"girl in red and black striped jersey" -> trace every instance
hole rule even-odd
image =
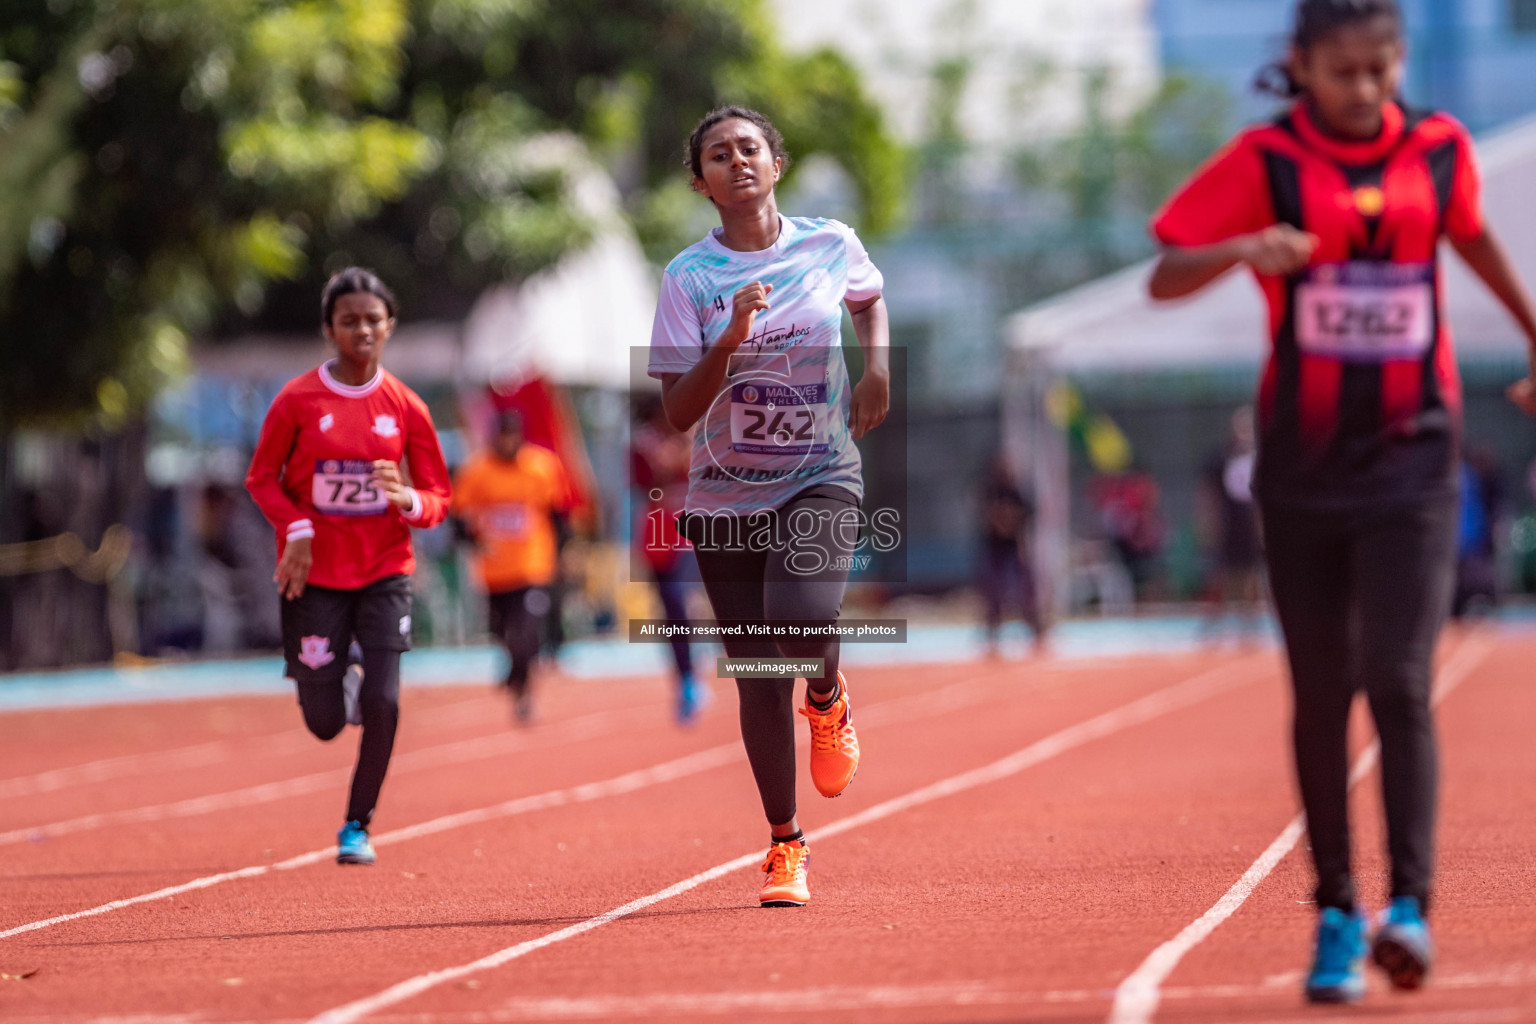
[[[1272,350],[1259,387],[1260,443],[1253,487],[1262,515],[1269,572],[1293,678],[1295,757],[1318,879],[1319,943],[1306,991],[1315,1002],[1359,999],[1369,923],[1355,906],[1346,809],[1348,713],[1356,690],[1365,689],[1379,734],[1394,897],[1375,931],[1370,953],[1399,987],[1418,987],[1433,956],[1425,915],[1432,880],[1437,764],[1430,708],[1431,657],[1452,592],[1461,398],[1450,333],[1442,312],[1438,243],[1445,237],[1504,304],[1536,347],[1536,310],[1483,217],[1473,144],[1461,125],[1444,113],[1408,110],[1397,99],[1404,52],[1402,18],[1394,0],[1300,0],[1289,58],[1268,80],[1296,101],[1275,122],[1246,130],[1202,167],[1153,218],[1152,230],[1164,249],[1149,286],[1155,299],[1191,294],[1241,263],[1253,270],[1268,301]],[[1536,393],[1528,379],[1510,391],[1526,411],[1536,410]]]
[[[395,325],[395,300],[387,287],[371,272],[352,267],[333,276],[322,293],[322,330],[337,348],[337,358],[285,384],[267,413],[245,484],[276,531],[285,659],[308,729],[323,741],[333,739],[350,720],[363,729],[345,822],[338,837],[338,862],[372,864],[375,855],[367,833],[390,758],[398,721],[400,656],[410,646],[411,577],[415,564],[409,528],[430,528],[445,519],[450,495],[448,471],[428,409],[416,394],[380,366],[380,355]],[[354,641],[361,650],[361,679],[351,672],[356,694],[347,693],[348,652]],[[409,462],[411,485],[402,476],[401,461]]]

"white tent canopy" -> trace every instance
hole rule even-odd
[[[507,385],[532,376],[542,376],[556,383],[622,389],[630,387],[631,347],[648,345],[656,300],[656,281],[623,211],[621,196],[609,175],[590,159],[580,141],[557,134],[546,137],[544,161],[560,166],[571,177],[573,204],[600,227],[592,244],[524,282],[491,289],[479,299],[464,322],[464,371],[469,380]]]
[[[558,383],[626,389],[630,386],[631,347],[648,345],[655,306],[656,287],[639,246],[632,236],[612,233],[600,238],[591,246],[521,284],[493,288],[480,298],[464,322],[464,370],[470,380],[503,384],[538,375]]]
[[[1249,273],[1234,271],[1192,299],[1171,303],[1153,303],[1146,290],[1150,261],[1069,291],[1017,313],[1006,324],[1005,344],[1011,351],[1050,350],[1052,366],[1065,373],[1130,373],[1177,369],[1257,367],[1266,350],[1263,296]],[[1484,202],[1489,221],[1508,249],[1518,271],[1528,283],[1536,284],[1536,204],[1531,197],[1531,182],[1536,180],[1536,119],[1527,119],[1480,142],[1478,149],[1484,176]],[[1509,315],[1456,257],[1444,258],[1447,310],[1461,356],[1476,359],[1519,358],[1525,345]]]

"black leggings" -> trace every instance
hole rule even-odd
[[[652,569],[666,623],[670,624],[687,623],[688,563],[680,560],[678,564],[666,570]],[[676,671],[679,680],[693,675],[694,670],[690,641],[680,634],[669,641]]]
[[[838,518],[858,511],[851,498],[844,499],[817,494],[795,498],[778,511],[772,532],[777,542],[760,551],[726,550],[740,545],[711,545],[709,541],[721,539],[692,530],[700,573],[718,623],[795,621],[830,624],[837,622],[849,572],[848,558],[857,542],[859,531]],[[738,679],[741,729],[746,750],[770,825],[782,825],[795,818],[794,680]],[[835,637],[815,637],[793,642],[731,638],[724,640],[725,653],[732,658],[784,657],[825,659],[824,676],[807,682],[820,693],[835,688],[841,642]],[[750,526],[739,537],[751,536]]]
[[[552,603],[550,589],[537,587],[528,587],[493,593],[489,596],[490,629],[501,642],[509,657],[509,665],[504,684],[514,696],[522,696],[528,688],[530,670],[539,653]]]
[[[1275,605],[1285,637],[1295,696],[1294,743],[1297,771],[1318,879],[1317,906],[1347,909],[1354,905],[1347,809],[1348,771],[1347,724],[1354,693],[1365,690],[1380,739],[1382,780],[1392,874],[1392,896],[1416,896],[1427,910],[1433,872],[1438,761],[1430,705],[1433,648],[1450,602],[1453,581],[1457,506],[1453,499],[1378,510],[1343,513],[1317,513],[1266,507],[1263,511],[1266,554]]]
[[[362,658],[363,678],[360,693],[362,731],[357,762],[350,791],[347,819],[368,826],[373,815],[390,760],[399,718],[400,668],[401,651],[364,648]],[[342,680],[303,683],[298,684],[298,696],[306,726],[319,739],[328,741],[338,735],[346,725],[346,712]]]

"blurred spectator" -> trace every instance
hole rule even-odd
[[[270,530],[244,491],[209,483],[200,491],[195,526],[198,543],[193,574],[202,598],[202,621],[197,646],[206,653],[224,654],[247,649],[281,646],[278,606],[270,599],[274,563],[270,557]]]
[[[1504,496],[1500,469],[1492,452],[1485,447],[1469,447],[1460,469],[1461,500],[1456,583],[1451,614],[1457,618],[1494,606],[1498,600],[1498,580],[1496,552],[1497,526],[1504,512]]]
[[[983,483],[980,503],[982,523],[978,583],[984,603],[986,642],[989,657],[998,655],[998,634],[1010,605],[1017,609],[1020,619],[1030,627],[1037,650],[1044,645],[1046,626],[1040,613],[1036,578],[1032,568],[1028,534],[1033,518],[1033,506],[1016,481],[1004,456],[999,452],[991,462]]]
[[[1248,622],[1247,630],[1255,629],[1263,598],[1263,559],[1258,516],[1251,489],[1256,446],[1252,408],[1244,406],[1233,413],[1226,449],[1212,458],[1206,467],[1201,494],[1214,569],[1212,613],[1207,626],[1215,627],[1234,605]]]
[[[677,530],[676,517],[683,509],[687,491],[691,449],[691,436],[675,430],[668,421],[659,396],[647,395],[637,399],[631,445],[632,481],[638,493],[637,507],[641,512],[633,533],[637,559],[654,580],[667,624],[686,623],[690,581],[698,578],[692,548]],[[676,716],[681,724],[694,721],[710,692],[699,684],[694,672],[691,645],[685,637],[675,635],[670,641],[677,691]]]
[[[1100,475],[1089,484],[1090,499],[1097,514],[1104,538],[1109,542],[1131,579],[1137,601],[1145,600],[1153,594],[1165,533],[1160,511],[1160,490],[1155,480],[1143,469],[1134,466],[1125,472]]]

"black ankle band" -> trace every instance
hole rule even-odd
[[[795,833],[785,836],[771,836],[771,841],[773,845],[802,841],[804,837],[803,830],[798,829]]]
[[[816,710],[824,712],[830,710],[833,705],[841,694],[841,685],[839,681],[834,687],[830,695],[824,700],[818,700],[808,687],[807,696],[807,701]]]

